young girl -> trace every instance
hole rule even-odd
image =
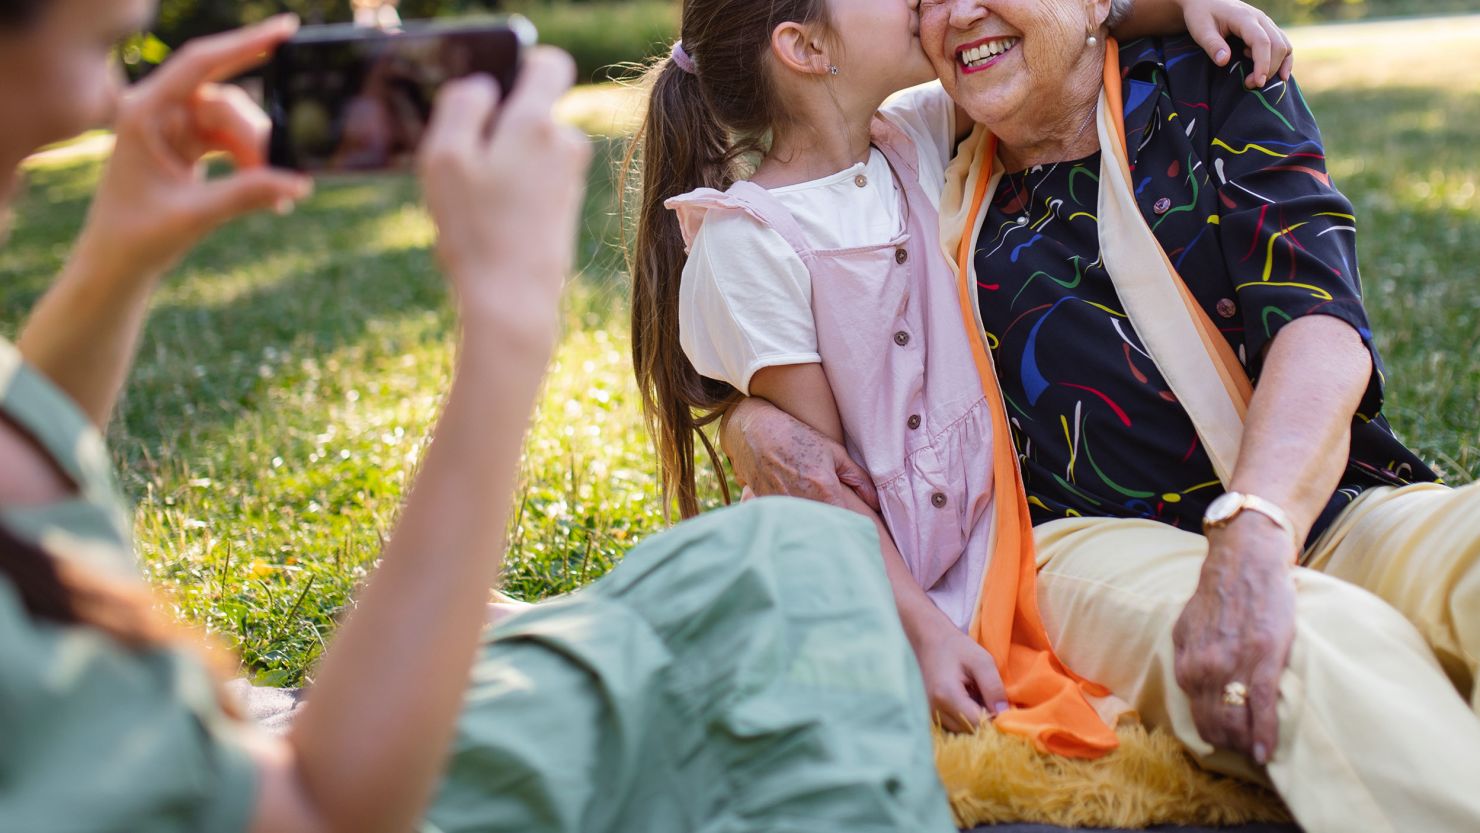
[[[948,730],[968,731],[987,715],[1048,751],[1091,758],[1115,747],[1115,734],[1095,711],[1106,691],[1073,675],[1054,658],[1036,614],[1031,569],[984,601],[994,546],[992,432],[988,398],[976,374],[951,271],[938,245],[938,191],[957,131],[957,110],[936,84],[917,88],[884,105],[885,98],[934,76],[918,40],[917,0],[688,0],[683,6],[682,39],[650,73],[651,97],[641,138],[642,182],[633,271],[634,366],[662,463],[665,487],[686,516],[696,512],[692,437],[741,395],[760,396],[840,443],[867,470],[878,493],[878,511],[856,498],[853,508],[875,518],[902,622],[915,649],[937,717]],[[1214,32],[1268,25],[1267,19],[1234,0],[1140,0],[1139,20],[1181,8],[1192,27]],[[1286,62],[1283,50],[1262,57],[1261,74]],[[996,606],[992,620],[1002,623],[993,636],[978,614]],[[1203,40],[1211,54],[1227,49],[1216,34]],[[1130,4],[1116,1],[1109,23],[1123,19]]]

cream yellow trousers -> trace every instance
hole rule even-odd
[[[1480,653],[1480,483],[1458,489],[1426,484],[1366,491],[1312,546],[1294,576],[1297,589],[1297,626],[1290,662],[1280,681],[1280,738],[1271,763],[1262,772],[1250,759],[1211,748],[1198,735],[1189,706],[1174,677],[1173,626],[1196,587],[1207,546],[1204,537],[1155,522],[1101,518],[1060,520],[1037,527],[1040,603],[1049,634],[1071,668],[1106,685],[1136,708],[1146,724],[1166,726],[1210,769],[1274,785],[1307,833],[1475,833],[1480,827],[1480,695],[1474,685]]]

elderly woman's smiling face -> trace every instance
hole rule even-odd
[[[1102,24],[1109,12],[1109,0],[921,0],[921,43],[948,93],[975,121],[990,125],[1013,119],[1036,119],[1061,107],[1062,92],[1076,76],[1093,70],[1086,62],[1088,36],[1103,36]]]

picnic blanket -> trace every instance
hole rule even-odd
[[[243,680],[236,680],[228,686],[242,702],[249,717],[269,731],[279,734],[286,731],[294,714],[304,701],[303,689],[283,689],[255,687]],[[1142,829],[1167,833],[1300,833],[1297,827],[1287,824],[1250,824],[1224,827],[1205,827],[1162,825]],[[1073,828],[1031,823],[1011,823],[973,827],[968,833],[1084,833],[1091,830],[1106,831],[1110,833],[1129,833],[1125,828]]]

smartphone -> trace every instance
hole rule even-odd
[[[276,50],[264,74],[264,101],[272,122],[269,156],[273,166],[311,173],[365,172],[408,169],[416,154],[440,86],[450,80],[480,72],[493,78],[508,92],[518,73],[524,51],[536,43],[535,27],[524,17],[512,16],[491,20],[455,23],[439,22],[409,23],[404,29],[389,31],[344,25],[307,26]]]

